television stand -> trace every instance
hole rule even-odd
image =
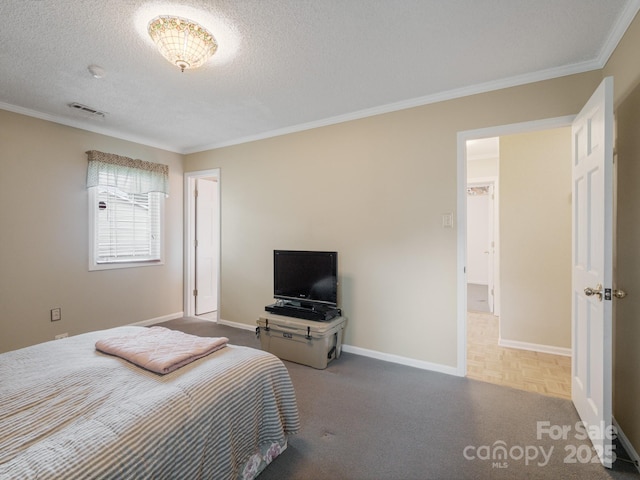
[[[323,322],[312,321],[267,313],[263,313],[258,317],[256,333],[260,339],[262,349],[275,355],[282,359],[310,366],[317,369],[325,369],[328,363],[340,357],[341,353],[343,333],[347,318],[340,316],[329,321]]]

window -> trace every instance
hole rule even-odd
[[[94,210],[94,218],[92,229],[94,233],[93,244],[93,259],[96,264],[134,262],[154,262],[162,261],[162,237],[161,233],[163,197],[159,192],[153,192],[142,194],[128,194],[117,189],[106,187],[95,187],[90,191],[91,206]]]
[[[163,216],[167,177],[164,173],[160,176],[160,187],[153,171],[159,166],[169,170],[165,165],[153,164],[149,167],[148,162],[92,151],[89,154],[89,171],[88,175],[89,195],[89,269],[94,270],[163,264]],[[91,159],[98,154],[100,160]]]

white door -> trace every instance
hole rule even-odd
[[[195,293],[195,315],[201,315],[212,312],[217,310],[217,295],[218,287],[215,280],[217,276],[217,256],[219,236],[217,229],[218,221],[216,217],[218,210],[216,206],[218,183],[214,180],[199,178],[195,180],[197,193],[195,211]]]
[[[572,165],[573,173],[573,204],[572,223],[573,231],[572,278],[572,399],[580,417],[587,427],[592,441],[603,465],[610,468],[613,461],[610,430],[612,419],[612,259],[613,195],[613,78],[608,76],[601,84],[576,118],[572,127],[573,151]]]
[[[470,187],[470,192],[467,199],[467,282],[472,284],[489,285],[489,264],[488,257],[490,244],[489,233],[490,229],[489,224],[489,189],[486,185]]]
[[[468,184],[467,207],[467,283],[487,286],[487,300],[489,312],[493,313],[494,309],[494,256],[495,252],[494,231],[494,183]]]
[[[486,253],[487,261],[488,295],[488,304],[490,313],[494,313],[494,295],[495,277],[494,273],[495,251],[495,239],[494,235],[495,229],[494,223],[495,213],[495,208],[494,185],[490,183],[489,188],[488,197],[487,230],[486,234],[487,238],[487,248]]]

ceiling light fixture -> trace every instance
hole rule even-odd
[[[183,73],[185,69],[197,68],[207,61],[216,51],[218,47],[216,40],[210,32],[195,22],[184,18],[172,16],[158,16],[148,23],[148,32],[162,54],[168,61],[178,66]]]

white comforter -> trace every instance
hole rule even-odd
[[[286,446],[286,435],[297,432],[299,424],[295,395],[287,370],[279,359],[268,353],[253,349],[230,345],[169,374],[161,376],[133,365],[119,358],[96,352],[94,345],[97,340],[106,336],[126,334],[144,327],[120,327],[33,346],[0,355],[0,479],[82,479],[187,479],[210,478],[215,479],[253,477]]]

